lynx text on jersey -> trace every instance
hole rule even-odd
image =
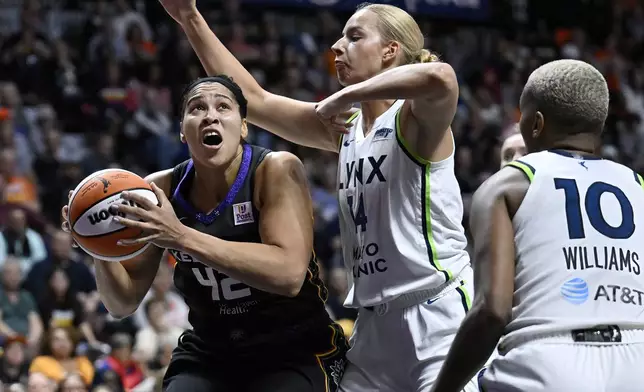
[[[613,246],[605,246],[601,247],[595,246],[568,246],[562,248],[562,250],[567,270],[573,270],[602,269],[613,271],[625,271],[639,276],[641,272],[639,261],[639,254],[631,250]]]
[[[340,190],[357,186],[357,184],[371,184],[374,180],[377,182],[386,182],[386,179],[382,171],[382,166],[388,155],[381,155],[377,157],[370,156],[345,163],[345,165],[339,186]]]

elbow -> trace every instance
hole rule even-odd
[[[490,329],[503,331],[512,318],[512,307],[501,304],[497,304],[487,301],[480,305],[479,312],[486,325],[488,325]]]
[[[458,83],[454,69],[448,63],[427,63],[426,82],[427,91],[434,92],[437,96],[454,95],[458,95]]]
[[[291,274],[285,275],[281,285],[281,295],[291,298],[298,296],[303,286],[307,274],[309,269],[303,269],[305,270],[294,271]]]
[[[298,296],[303,286],[304,282],[304,276],[299,278],[292,278],[285,281],[282,285],[282,295],[291,298]]]
[[[125,303],[117,304],[110,304],[103,302],[107,310],[112,317],[117,320],[122,320],[133,314],[138,308],[138,304]]]

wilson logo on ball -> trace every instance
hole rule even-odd
[[[126,217],[125,213],[115,211],[115,209],[111,207],[108,207],[92,214],[87,216],[87,218],[91,225],[95,225],[111,217],[118,216],[122,217]],[[133,207],[138,205],[132,201],[125,200],[121,200],[119,204],[128,205]]]

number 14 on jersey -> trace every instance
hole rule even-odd
[[[347,195],[346,199],[350,210],[350,212],[356,228],[356,232],[365,232],[368,220],[365,211],[364,200],[363,193],[360,193],[358,197],[357,204],[354,208],[354,195]]]

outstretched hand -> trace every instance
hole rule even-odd
[[[140,220],[126,218],[118,215],[114,217],[115,221],[122,225],[143,230],[143,235],[139,238],[127,240],[120,240],[118,244],[124,246],[139,244],[148,242],[156,245],[162,248],[176,249],[180,240],[183,236],[185,227],[178,219],[170,202],[163,191],[152,182],[151,187],[157,198],[159,204],[157,204],[141,195],[131,192],[125,191],[121,193],[121,197],[126,200],[133,202],[134,205],[117,204],[112,207],[117,211],[133,218],[139,218]]]

